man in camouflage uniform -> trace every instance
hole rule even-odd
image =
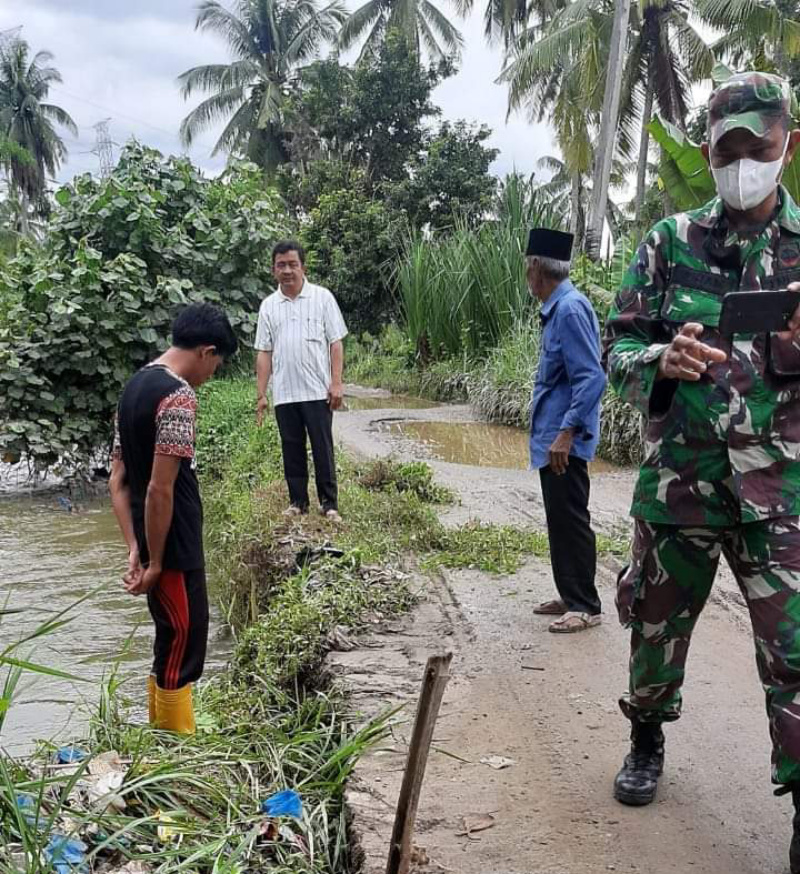
[[[685,664],[692,631],[709,594],[722,554],[731,566],[750,611],[774,748],[772,777],[781,792],[791,792],[800,811],[800,310],[781,334],[721,336],[718,327],[723,295],[736,290],[800,288],[800,210],[779,181],[799,142],[800,132],[790,130],[791,91],[787,82],[765,74],[739,74],[718,87],[709,99],[709,141],[703,148],[721,195],[700,209],[659,221],[640,247],[609,315],[604,343],[610,381],[619,394],[643,413],[646,427],[644,455],[632,506],[635,528],[630,565],[619,576],[617,603],[621,621],[632,630],[629,691],[619,704],[632,724],[632,749],[615,781],[614,794],[620,802],[639,805],[652,802],[663,765],[664,739],[660,724],[679,719]],[[791,852],[792,872],[800,872],[800,817],[797,813]]]

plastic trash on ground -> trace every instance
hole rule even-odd
[[[36,824],[37,816],[36,805],[32,796],[24,794],[18,794],[16,797],[16,807],[20,810],[27,825],[32,826]]]
[[[44,850],[45,857],[50,861],[56,874],[81,874],[90,871],[85,861],[85,856],[88,846],[80,840],[56,834],[51,837],[50,841]]]
[[[129,766],[122,761],[118,753],[112,750],[97,756],[89,760],[86,774],[77,782],[70,796],[71,800],[85,803],[95,811],[109,808],[119,811],[126,810],[126,800],[118,793],[123,784]]]
[[[158,809],[156,812],[156,820],[160,823],[157,828],[157,833],[159,840],[163,843],[167,843],[173,840],[179,843],[182,839],[182,833],[179,827],[177,827],[178,821],[175,817]]]
[[[54,755],[54,760],[56,764],[75,764],[87,759],[88,752],[74,745],[68,745],[59,748]]]
[[[287,789],[274,794],[261,803],[261,809],[262,812],[271,817],[291,817],[297,819],[302,819],[302,801],[299,795],[296,791]]]

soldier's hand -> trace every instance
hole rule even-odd
[[[792,339],[797,339],[800,335],[800,305],[798,305],[789,321],[788,326],[789,330],[787,335]],[[790,292],[800,293],[800,282],[796,282],[794,283],[790,283],[787,287]]]
[[[691,381],[698,381],[706,371],[709,363],[724,363],[728,356],[721,350],[709,346],[698,339],[705,329],[700,323],[687,323],[681,329],[659,359],[659,377],[664,378]]]

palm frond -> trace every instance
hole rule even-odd
[[[463,38],[460,32],[430,0],[422,0],[420,8],[421,15],[429,24],[452,54],[459,53],[463,45]]]
[[[181,141],[186,147],[190,147],[196,138],[208,128],[225,119],[245,101],[245,92],[241,86],[223,91],[208,98],[202,102],[186,116],[181,123],[180,130]]]
[[[58,124],[66,128],[73,136],[78,137],[78,127],[70,115],[62,108],[52,104],[39,103],[39,110],[44,118],[54,121]]]
[[[445,55],[430,25],[424,18],[421,17],[417,24],[417,30],[419,38],[424,45],[428,54],[432,59],[437,60],[444,58]]]
[[[382,12],[382,0],[370,0],[354,11],[345,21],[339,34],[338,42],[342,49],[348,49],[357,42],[368,28],[381,18]]]
[[[554,174],[561,174],[565,172],[565,166],[562,160],[559,159],[554,156],[547,155],[540,158],[537,162],[537,167],[548,171]]]
[[[245,154],[249,137],[257,128],[257,104],[255,100],[251,99],[243,102],[233,114],[220,136],[212,151],[212,156],[225,152],[229,154]]]
[[[202,0],[198,7],[195,24],[195,30],[219,34],[225,40],[235,56],[240,59],[257,57],[261,55],[259,48],[246,24],[238,17],[215,0]]]
[[[256,62],[250,59],[246,59],[227,64],[213,64],[203,65],[191,68],[180,75],[177,80],[180,87],[181,96],[186,100],[196,91],[206,92],[223,91],[252,84],[256,81],[259,74],[259,68]]]
[[[671,11],[667,14],[666,23],[674,31],[677,36],[680,55],[685,59],[685,67],[692,80],[696,81],[709,78],[716,61],[713,50],[693,26],[686,16],[675,11]]]
[[[348,17],[347,9],[341,0],[333,0],[327,6],[317,12],[304,23],[297,31],[286,46],[283,52],[283,56],[286,64],[290,68],[309,61],[317,55],[320,45],[324,43],[334,43],[341,28]]]

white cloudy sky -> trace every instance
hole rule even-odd
[[[193,31],[195,0],[130,0],[0,0],[0,30],[22,26],[21,34],[35,51],[45,48],[55,55],[54,63],[63,75],[63,85],[52,88],[51,99],[69,112],[81,130],[78,140],[65,136],[70,158],[60,174],[62,179],[99,167],[93,151],[95,139],[94,124],[109,117],[113,141],[120,146],[132,135],[165,152],[182,152],[177,128],[188,107],[179,95],[174,81],[181,72],[194,65],[228,60],[222,41]],[[493,169],[500,175],[515,168],[530,173],[541,156],[555,152],[549,129],[517,116],[506,122],[506,88],[494,84],[502,61],[499,47],[489,48],[483,40],[481,14],[485,4],[479,1],[472,19],[459,23],[466,42],[460,73],[437,88],[434,97],[447,118],[486,123],[494,130],[492,144],[502,151]],[[224,159],[209,157],[216,138],[209,132],[191,151],[192,159],[210,170],[219,169]]]

